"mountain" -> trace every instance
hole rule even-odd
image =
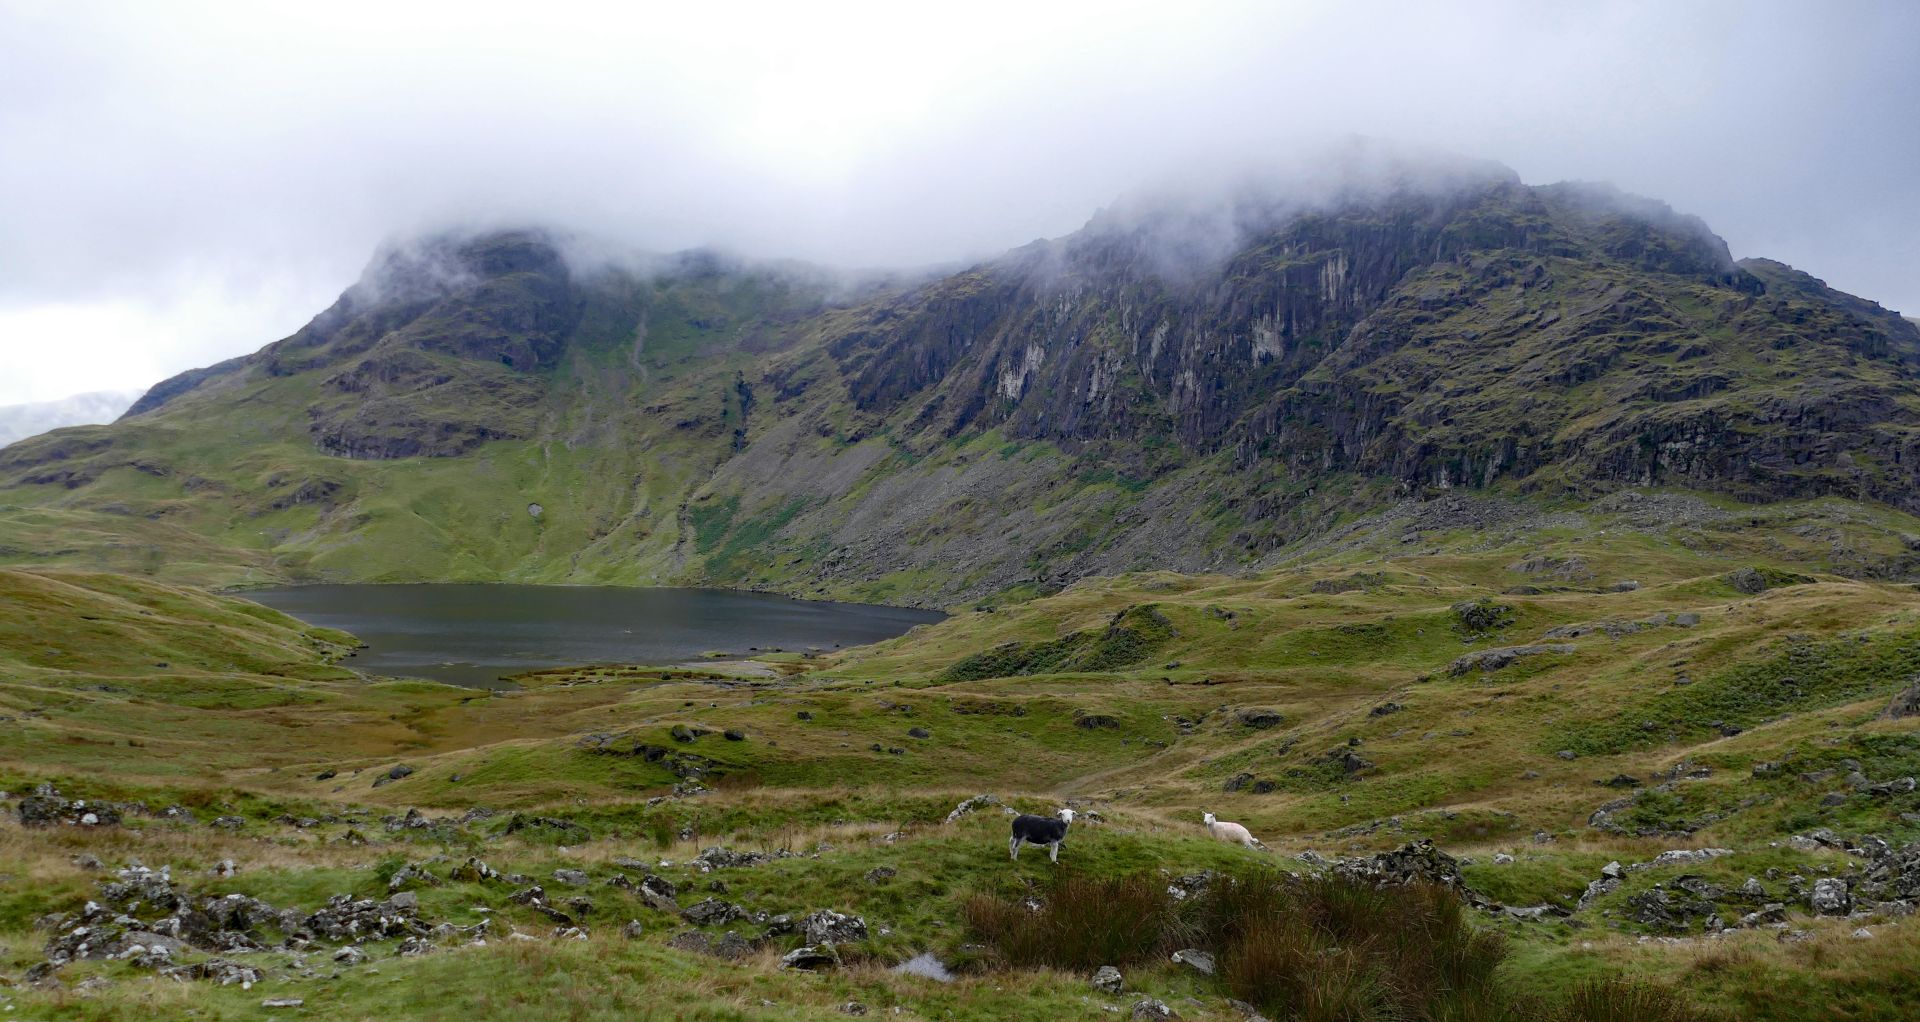
[[[190,581],[495,579],[732,585],[847,598],[940,604],[1054,590],[1080,577],[1146,568],[1192,571],[1267,565],[1393,504],[1463,491],[1539,509],[1636,488],[1681,488],[1746,502],[1835,496],[1920,512],[1920,328],[1777,261],[1734,258],[1702,221],[1599,184],[1528,185],[1494,164],[1437,165],[1392,164],[1313,183],[1256,179],[1202,194],[1138,196],[1099,213],[1082,230],[937,278],[851,281],[821,270],[712,255],[608,258],[567,237],[535,230],[432,237],[382,251],[359,282],[299,332],[247,356],[160,383],[115,424],[59,430],[0,452],[0,544],[6,563],[107,565]],[[1900,577],[1912,555],[1860,558],[1837,548],[1831,570]],[[1483,505],[1448,501],[1466,527]]]
[[[111,422],[125,412],[142,395],[137,392],[103,391],[75,395],[57,400],[0,406],[0,448],[19,440],[65,426]]]

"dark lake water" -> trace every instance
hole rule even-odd
[[[319,585],[251,590],[240,595],[315,625],[348,630],[370,646],[348,663],[367,673],[425,678],[467,686],[496,687],[501,676],[540,668],[595,663],[667,664],[695,658],[714,650],[744,656],[751,647],[797,651],[864,644],[900,635],[915,625],[943,619],[941,613],[895,607],[795,600],[777,596],[723,590],[485,584],[417,584],[413,585]]]

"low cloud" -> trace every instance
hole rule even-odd
[[[892,4],[647,6],[335,4],[276,10],[241,4],[53,5],[0,2],[0,359],[0,403],[129,385],[248,350],[295,329],[354,279],[383,240],[451,228],[540,223],[656,252],[707,244],[754,257],[802,259],[846,267],[904,267],[961,262],[1069,231],[1142,189],[1273,164],[1351,133],[1504,162],[1527,181],[1606,180],[1701,216],[1741,255],[1773,255],[1893,307],[1920,311],[1919,131],[1920,73],[1908,50],[1920,33],[1920,6],[1894,2],[1807,7],[1765,3],[1477,4],[978,4],[962,9]]]

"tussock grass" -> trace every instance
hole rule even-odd
[[[1166,950],[1176,931],[1174,910],[1162,881],[1152,875],[1140,874],[1115,878],[1072,876],[1056,881],[1047,892],[1045,902],[1035,911],[1022,901],[978,893],[967,899],[962,909],[963,920],[977,934],[995,946],[1006,961],[1019,966],[1047,966],[1071,969],[1092,969],[1104,964],[1127,965],[1154,959]]]
[[[1616,979],[1582,982],[1573,988],[1551,1016],[1553,1022],[1703,1022],[1710,1017],[1693,1007],[1676,992],[1668,988]]]
[[[1065,876],[1045,885],[1039,901],[976,892],[965,901],[962,918],[1009,965],[1090,971],[1103,965],[1136,966],[1159,961],[1180,948],[1199,948],[1217,955],[1217,983],[1231,995],[1287,1022],[1436,1022],[1548,1020],[1552,1022],[1695,1022],[1706,1018],[1666,988],[1611,977],[1575,986],[1562,1003],[1543,1006],[1514,991],[1500,972],[1509,955],[1506,935],[1474,924],[1456,893],[1433,884],[1381,887],[1333,875],[1302,876],[1267,868],[1252,868],[1219,876],[1190,901],[1173,898],[1163,877],[1147,873],[1108,878]]]

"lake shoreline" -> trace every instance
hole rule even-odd
[[[799,599],[773,593],[725,589],[481,583],[316,583],[299,586],[263,587],[232,594],[308,623],[353,634],[364,643],[351,668],[368,675],[415,678],[470,687],[495,688],[515,674],[602,663],[641,665],[744,662],[766,654],[826,652],[895,638],[920,625],[946,620],[945,612],[871,604]]]

